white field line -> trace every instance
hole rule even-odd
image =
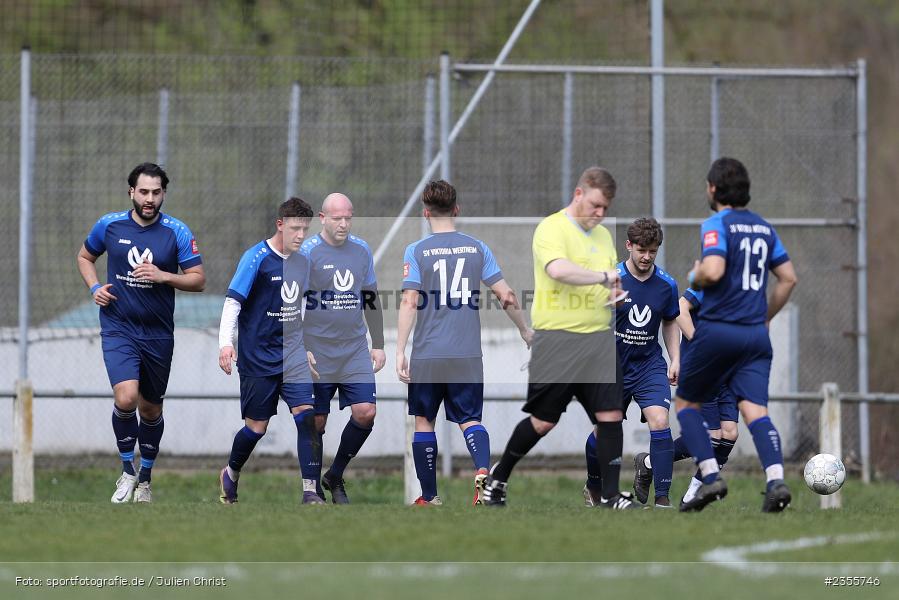
[[[829,536],[806,537],[793,540],[775,540],[748,545],[716,548],[703,554],[701,560],[740,572],[762,575],[791,574],[812,576],[817,575],[850,575],[853,562],[835,561],[831,563],[798,563],[794,562],[780,563],[750,560],[752,556],[762,557],[767,554],[800,550],[811,548],[849,544],[855,544],[893,539],[899,536],[899,532],[872,532],[868,533],[844,534]],[[880,563],[857,563],[864,570],[866,575],[882,575],[899,573],[899,562],[882,562]]]

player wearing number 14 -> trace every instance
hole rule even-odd
[[[482,504],[481,495],[488,472],[490,453],[488,432],[481,423],[483,404],[483,371],[479,309],[480,281],[484,282],[496,296],[529,347],[533,332],[527,326],[513,289],[505,281],[493,254],[485,243],[455,230],[455,218],[459,212],[455,189],[446,181],[432,181],[425,187],[422,197],[425,217],[431,226],[432,234],[408,246],[404,254],[403,296],[399,314],[396,359],[397,374],[401,381],[408,384],[409,414],[415,416],[415,432],[413,440],[413,458],[423,494],[414,503],[421,505],[437,505],[442,503],[437,494],[436,467],[438,447],[433,425],[440,406],[443,402],[447,419],[458,424],[462,431],[476,471],[474,505]],[[405,346],[416,318],[411,364],[406,361]]]

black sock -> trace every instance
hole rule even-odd
[[[623,430],[622,421],[616,422],[600,422],[597,426],[597,455],[602,481],[602,497],[608,499],[619,493],[619,484],[623,443]]]
[[[518,461],[530,451],[539,441],[542,437],[534,428],[530,417],[525,417],[516,427],[508,442],[504,452],[500,460],[491,472],[492,478],[504,482],[508,481],[512,471]]]

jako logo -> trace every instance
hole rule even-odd
[[[292,281],[288,286],[288,282],[283,282],[281,288],[281,296],[283,301],[287,304],[293,304],[299,299],[299,287],[296,281]]]
[[[349,290],[353,287],[354,279],[352,272],[348,269],[342,273],[338,270],[335,271],[333,281],[334,286],[336,291],[344,292]]]
[[[142,253],[139,252],[136,246],[132,246],[128,252],[127,258],[129,263],[132,268],[136,268],[141,264],[145,262],[149,263],[153,263],[153,255],[150,249],[146,248]]]
[[[641,311],[636,303],[629,309],[628,316],[631,324],[638,328],[642,328],[648,324],[652,317],[652,313],[648,304]]]

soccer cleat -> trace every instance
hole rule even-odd
[[[133,503],[152,503],[152,493],[149,481],[146,482],[140,482],[134,490],[133,499]]]
[[[635,470],[633,487],[636,498],[641,504],[646,504],[648,500],[650,487],[653,480],[653,472],[651,468],[645,466],[645,459],[649,453],[641,452],[634,457],[634,464]]]
[[[133,475],[123,472],[116,482],[116,489],[111,498],[111,503],[127,503],[131,501],[134,490],[137,484],[137,475]]]
[[[599,506],[601,499],[601,495],[593,490],[586,485],[585,484],[583,491],[584,503],[586,507],[595,507]]]
[[[237,490],[238,482],[231,479],[227,471],[227,466],[220,471],[220,502],[224,504],[234,504],[238,502],[238,497]]]
[[[443,502],[439,496],[435,496],[430,500],[425,500],[422,495],[412,502],[412,506],[442,506]]]
[[[331,496],[333,504],[349,504],[350,502],[346,493],[344,480],[339,477],[334,477],[328,470],[321,479],[321,485],[323,489],[331,492]],[[322,498],[324,498],[322,493]]]
[[[679,509],[682,512],[701,511],[704,507],[710,503],[724,498],[728,493],[727,486],[723,479],[719,479],[709,484],[702,484],[696,492],[693,498],[688,501],[681,502]]]
[[[327,503],[314,491],[304,491],[303,494],[301,503],[305,505],[324,505]]]
[[[692,477],[687,490],[682,498],[681,502],[682,504],[691,501],[695,495],[696,492],[702,484],[702,481],[696,478],[697,477]]]
[[[791,494],[786,484],[782,481],[773,485],[771,490],[767,492],[763,492],[764,498],[762,508],[762,512],[769,513],[782,512],[788,507],[791,501]]]
[[[507,487],[507,482],[502,482],[494,479],[488,474],[481,495],[483,505],[498,507],[502,507],[506,506]]]
[[[482,496],[486,480],[488,476],[488,470],[483,468],[476,473],[474,480],[474,491],[473,506],[480,506],[484,504]]]
[[[670,501],[670,499],[666,496],[655,497],[654,508],[669,509],[674,508]]]
[[[627,492],[620,492],[609,499],[601,498],[599,505],[600,507],[612,510],[625,510],[638,509],[642,508],[642,504],[635,502],[634,496]]]

